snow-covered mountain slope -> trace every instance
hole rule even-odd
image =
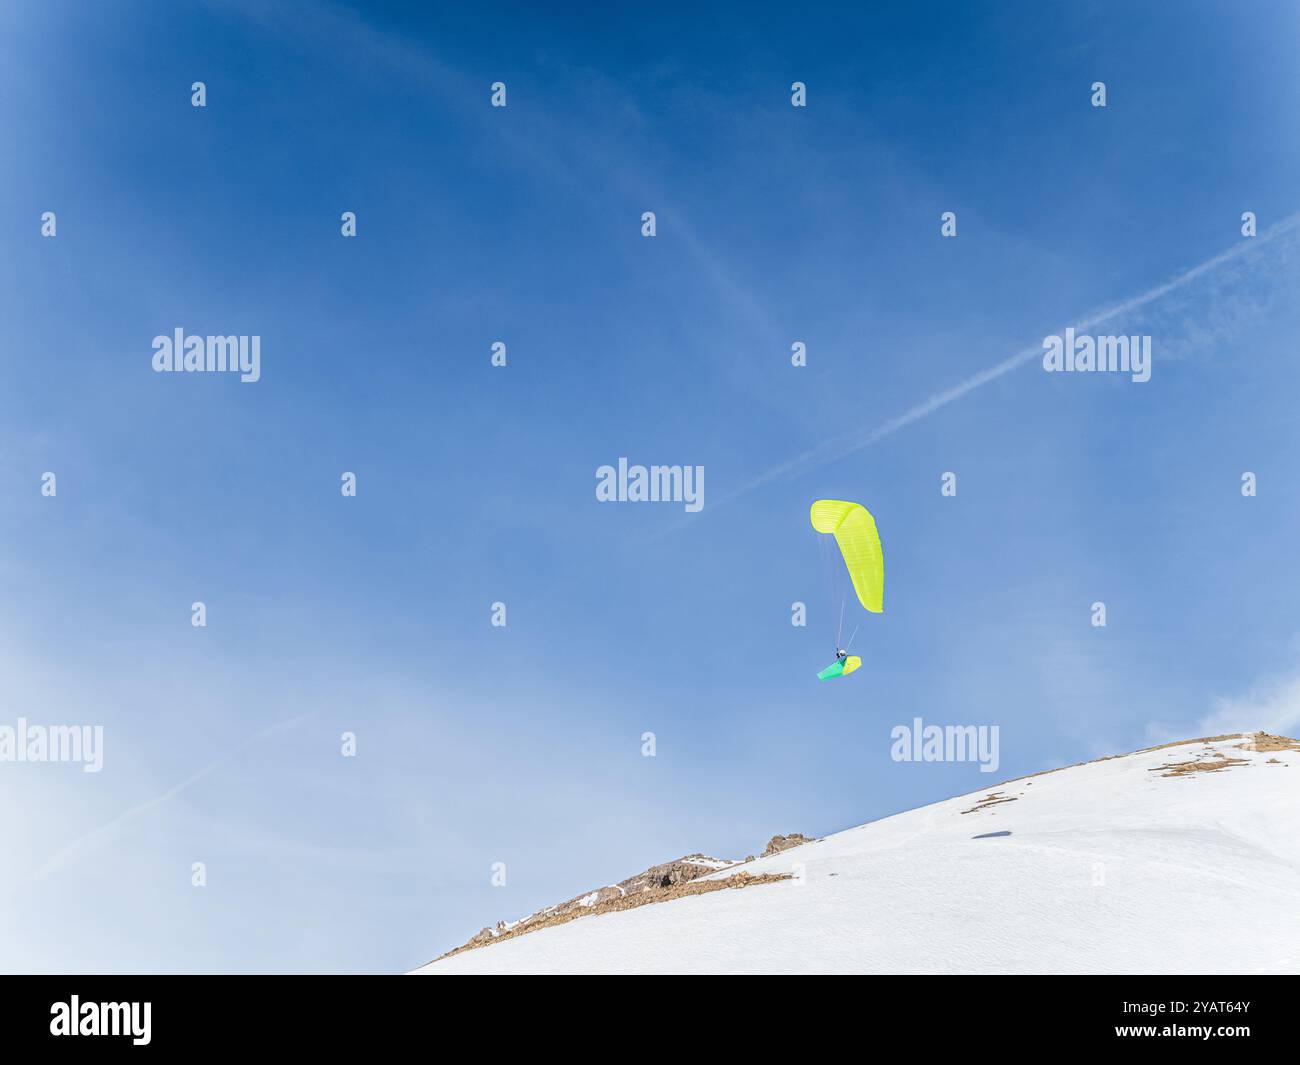
[[[1190,741],[1041,774],[867,824],[720,873],[795,873],[794,878],[738,890],[722,890],[620,912],[588,917],[461,953],[424,967],[420,973],[919,973],[1300,972],[1300,744],[1261,736]]]

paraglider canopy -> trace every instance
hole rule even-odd
[[[874,613],[883,613],[883,554],[874,518],[862,505],[851,502],[825,499],[813,502],[810,512],[811,525],[819,533],[833,536],[860,603],[867,610]],[[861,667],[862,659],[847,653],[853,639],[841,648],[844,606],[848,591],[835,592],[836,575],[845,572],[839,568],[839,560],[825,552],[825,559],[831,567],[833,598],[839,606],[839,625],[836,631],[836,661],[817,674],[822,681],[849,675]]]
[[[869,511],[860,504],[835,500],[818,500],[812,504],[810,514],[811,523],[816,532],[834,535],[861,606],[873,613],[883,613],[883,555],[875,520]]]

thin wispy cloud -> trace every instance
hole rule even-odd
[[[1293,734],[1300,725],[1300,676],[1292,676],[1258,685],[1244,695],[1216,698],[1213,711],[1201,719],[1199,730],[1203,735],[1214,735],[1261,730],[1276,734]]]
[[[763,472],[705,507],[704,513],[749,494],[775,481],[798,474],[864,449],[925,418],[936,411],[1021,367],[1041,359],[1044,347],[1038,342],[930,397],[864,434],[845,434],[825,441]],[[1068,323],[1082,332],[1153,304],[1233,262],[1260,252],[1264,246],[1296,233],[1300,226],[1300,212],[1296,212],[1252,240],[1247,239],[1185,271],[1173,279]],[[681,528],[691,522],[682,519],[665,531]]]
[[[62,848],[32,873],[32,880],[38,880],[73,863],[99,844],[105,841],[121,826],[166,803],[214,773],[238,754],[266,740],[291,730],[312,716],[308,714],[285,720],[258,732],[240,744],[226,757],[212,762],[160,794],[126,809],[102,825],[84,834]]]

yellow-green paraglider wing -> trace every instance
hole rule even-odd
[[[834,535],[842,554],[856,593],[862,606],[869,611],[879,613],[883,611],[883,554],[874,518],[866,508],[856,503],[833,500],[818,500],[812,504],[810,515],[812,525],[816,532]]]

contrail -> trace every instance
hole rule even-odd
[[[186,790],[218,769],[230,756],[226,757],[204,767],[161,794],[129,808],[98,827],[84,834],[62,848],[32,873],[32,880],[39,880],[75,860],[86,845],[109,833],[118,826],[160,805]],[[237,754],[251,746],[280,733],[288,731],[313,715],[308,714],[298,716],[271,726],[252,736],[237,747],[231,754]]]
[[[868,447],[977,389],[1040,357],[1044,350],[1040,344],[1022,350],[920,403],[881,424],[864,435],[849,434],[826,441],[768,470],[710,504],[702,513],[754,491],[773,481],[845,456]],[[1253,251],[1300,226],[1300,211],[1289,216],[1258,237],[1245,240],[1160,285],[1094,313],[1074,323],[1076,330],[1085,330],[1154,302],[1247,253]],[[690,522],[684,520],[671,527],[680,528]]]

